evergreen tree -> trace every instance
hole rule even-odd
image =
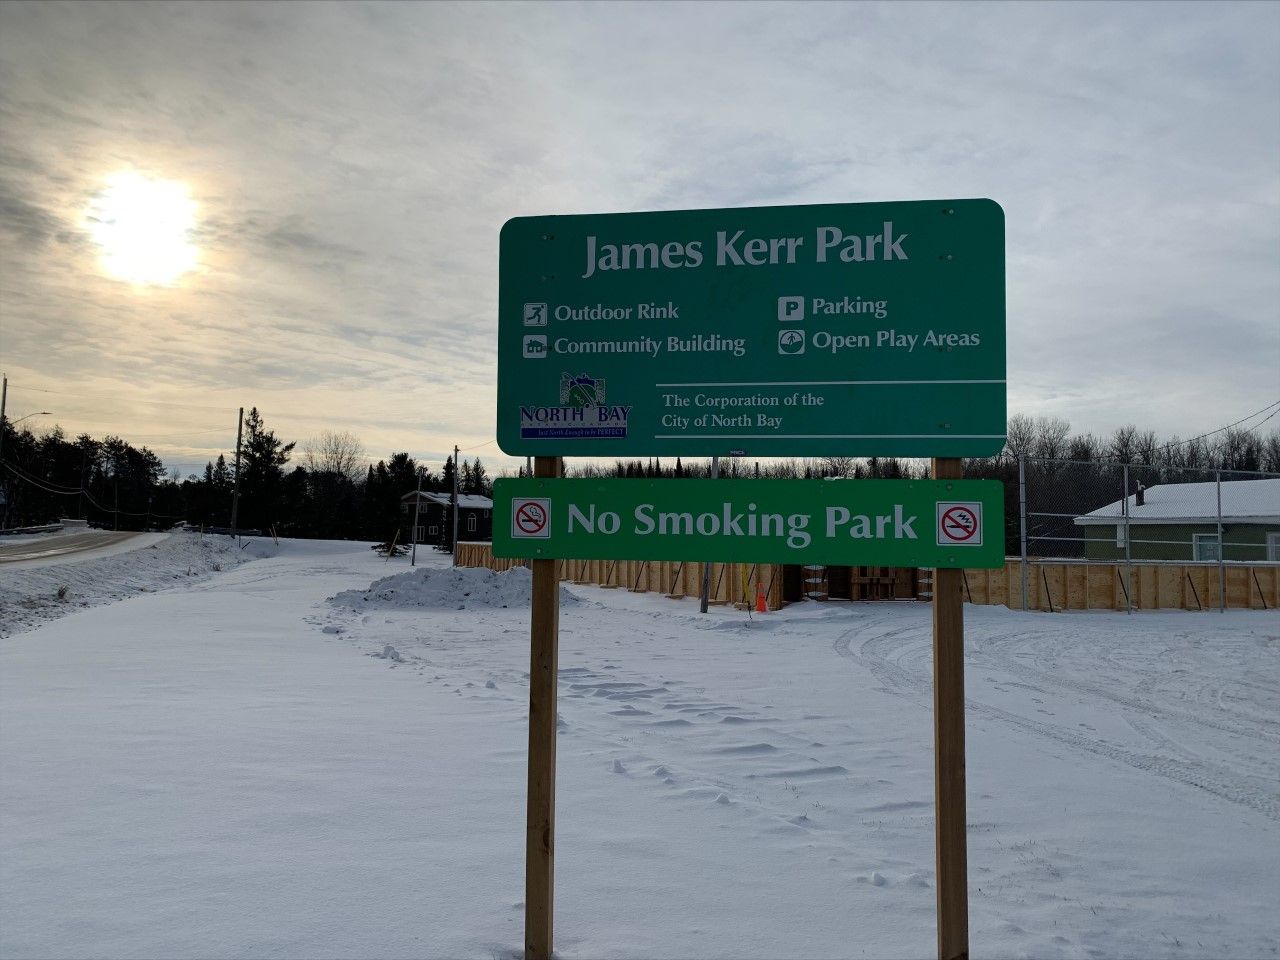
[[[240,502],[238,525],[244,528],[266,530],[274,523],[282,519],[280,515],[283,501],[284,464],[288,461],[295,444],[283,442],[267,427],[256,407],[252,407],[245,420],[245,436],[241,453]]]
[[[464,492],[470,494],[481,496],[488,496],[491,489],[491,484],[481,460],[478,456],[470,466],[470,476],[468,481],[464,481]],[[468,467],[464,460],[464,470]]]

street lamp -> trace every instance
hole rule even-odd
[[[15,420],[9,422],[16,427],[16,424],[35,416],[50,415],[50,411],[39,411]],[[4,421],[3,405],[0,403],[0,454],[2,454],[4,433],[3,425]]]
[[[2,456],[4,432],[4,397],[7,397],[7,378],[4,384],[4,395],[0,397],[0,463],[4,462]],[[0,526],[8,520],[8,494],[0,488],[0,495],[3,495],[2,504],[3,508],[0,512]],[[49,411],[39,411],[25,416],[17,420],[11,421],[14,425],[33,416],[48,415]]]
[[[25,420],[35,416],[51,415],[51,411],[39,411],[24,416],[15,420],[10,421],[11,425],[15,425]]]

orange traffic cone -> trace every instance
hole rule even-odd
[[[756,612],[761,613],[769,612],[767,604],[765,591],[763,585],[757,584],[756,603]]]

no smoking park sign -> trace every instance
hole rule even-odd
[[[1004,215],[996,202],[978,199],[515,218],[504,226],[500,240],[497,442],[505,454],[536,457],[534,477],[496,481],[494,499],[493,556],[532,559],[529,762],[525,905],[525,956],[537,960],[552,956],[559,592],[556,559],[617,559],[935,567],[933,652],[939,957],[950,960],[969,957],[964,749],[963,568],[1003,567],[1003,487],[996,481],[964,480],[960,458],[992,456],[1004,447],[1006,405]],[[564,479],[563,456],[678,456],[898,456],[934,458],[933,480],[909,481]]]
[[[566,559],[702,560],[758,563],[997,568],[1003,565],[1002,486],[992,480],[733,480],[506,478],[495,482],[495,512],[510,510],[510,523],[495,523],[493,549],[494,556]]]

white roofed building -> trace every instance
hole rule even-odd
[[[1128,556],[1134,559],[1197,561],[1280,561],[1280,478],[1154,485],[1091,512],[1074,518],[1074,523],[1087,538],[1086,558],[1111,560],[1126,557],[1126,527],[1128,532]],[[1222,525],[1221,541],[1218,535],[1218,522]]]

